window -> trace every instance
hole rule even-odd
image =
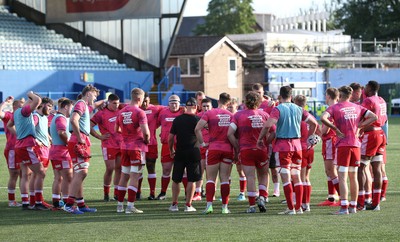
[[[181,70],[181,75],[184,76],[200,76],[200,58],[180,58],[178,61],[178,65],[180,66]]]
[[[237,63],[236,58],[228,58],[228,88],[236,88],[238,87],[237,72]]]

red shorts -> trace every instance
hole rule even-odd
[[[168,144],[162,144],[161,157],[161,162],[163,163],[174,162],[174,159],[170,157],[170,153]]]
[[[49,161],[49,147],[43,146],[36,146],[35,145],[34,150],[38,158],[42,163],[45,168],[47,168],[48,167],[50,162]]]
[[[336,148],[335,144],[336,142],[336,137],[326,140],[323,140],[322,143],[322,155],[324,160],[335,160],[336,156]]]
[[[78,143],[72,142],[68,142],[68,150],[71,157],[72,162],[75,166],[75,164],[80,164],[85,162],[89,162],[90,160],[90,158],[82,158],[78,157],[76,153],[75,154],[74,146]],[[90,146],[86,146],[86,150],[88,154],[91,154],[90,150]]]
[[[156,160],[158,157],[158,145],[148,145],[148,152],[146,152],[146,158],[149,159]]]
[[[358,147],[338,147],[337,150],[337,165],[339,166],[350,167],[356,167],[360,166],[360,158],[361,160],[360,148]]]
[[[41,163],[36,154],[34,150],[34,147],[23,147],[21,148],[15,148],[16,164],[17,162],[20,166],[21,164],[21,163],[25,165],[32,165]]]
[[[145,152],[136,150],[121,150],[121,166],[135,166],[144,165],[145,163]]]
[[[234,157],[233,152],[222,151],[216,150],[208,150],[206,154],[206,165],[213,165],[221,163],[232,164],[233,160]]]
[[[16,163],[15,150],[11,150],[5,149],[4,152],[4,156],[5,156],[8,168],[9,169],[20,169],[20,164],[18,163]]]
[[[206,159],[206,155],[208,148],[200,148],[201,159],[204,160]]]
[[[51,162],[53,169],[54,170],[71,169],[72,169],[72,161],[70,160],[62,160],[64,161],[58,160],[52,160]]]
[[[110,160],[114,160],[119,156],[121,155],[121,150],[118,148],[112,148],[102,147],[103,160],[105,161]]]
[[[269,163],[269,158],[268,153],[262,150],[256,149],[247,149],[245,150],[241,150],[240,152],[240,156],[241,164],[247,166],[254,166],[257,168],[261,168]]]
[[[292,168],[295,169],[300,170],[302,162],[302,151],[300,150],[298,151],[287,151],[275,152],[276,166],[281,168],[292,169]]]
[[[302,150],[302,163],[301,167],[303,168],[307,167],[307,169],[311,169],[312,166],[310,165],[313,163],[314,157],[314,149],[304,149],[306,150]]]
[[[386,138],[384,132],[381,130],[373,130],[371,131],[365,132],[361,137],[361,155],[372,157],[378,154],[383,154],[386,146]]]

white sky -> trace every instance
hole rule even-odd
[[[268,13],[273,14],[278,17],[290,17],[299,15],[300,9],[304,10],[308,10],[312,7],[317,6],[319,11],[324,10],[324,2],[331,2],[328,0],[253,0],[253,8],[255,13]],[[186,10],[185,8],[184,16],[203,16],[207,15],[207,9],[209,0],[187,0]]]

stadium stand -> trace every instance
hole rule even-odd
[[[49,30],[45,27],[36,25],[17,15],[9,12],[6,6],[0,6],[0,69],[7,70],[100,70],[115,71],[128,69],[125,64],[119,64],[116,60],[112,60],[96,51],[92,51],[89,47],[83,46],[57,33],[53,30]]]

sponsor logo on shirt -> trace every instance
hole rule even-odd
[[[252,115],[248,117],[251,121],[251,127],[254,128],[261,128],[263,127],[263,123],[262,116],[260,115]]]
[[[111,123],[114,122],[115,122],[117,118],[116,116],[114,117],[113,117],[107,120]]]
[[[165,121],[169,122],[173,122],[175,118],[176,117],[168,117],[164,119],[166,120]]]
[[[339,111],[344,112],[344,119],[348,120],[353,119],[357,119],[358,116],[356,112],[356,108],[354,107],[345,107],[347,108],[343,108]]]
[[[225,127],[230,125],[231,117],[230,115],[226,114],[219,114],[215,115],[217,116],[219,120],[218,125],[220,127]]]
[[[123,118],[123,124],[131,124],[133,123],[132,121],[132,117],[131,119],[132,112],[122,112],[121,114]]]
[[[144,111],[146,115],[153,113],[152,112],[152,110],[146,110]]]

